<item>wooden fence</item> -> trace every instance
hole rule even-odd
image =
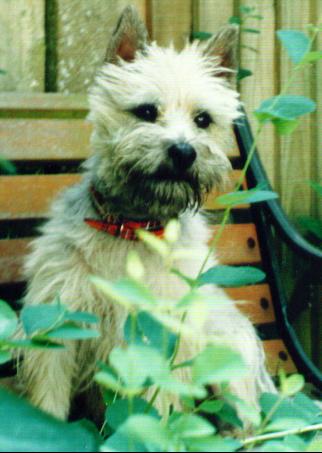
[[[179,48],[192,31],[212,32],[234,15],[238,15],[240,5],[255,6],[258,14],[263,15],[263,20],[251,19],[248,28],[261,28],[261,34],[241,32],[241,44],[257,48],[258,52],[251,51],[246,47],[241,47],[241,66],[252,70],[254,74],[240,82],[241,97],[250,113],[262,100],[277,93],[289,77],[290,63],[275,38],[275,30],[282,28],[305,30],[305,26],[322,18],[322,0],[90,0],[0,0],[0,70],[0,91],[40,92],[45,91],[57,91],[65,93],[84,92],[90,85],[96,70],[102,60],[107,43],[108,35],[123,7],[129,3],[135,4],[146,21],[150,34],[159,44],[165,45],[172,40]],[[318,112],[305,118],[295,133],[291,137],[279,138],[269,125],[264,132],[260,144],[260,150],[265,167],[286,211],[295,219],[301,215],[322,216],[322,208],[308,184],[308,180],[321,180],[322,170],[322,82],[322,62],[316,67],[300,72],[291,92],[310,96],[318,102]],[[319,43],[321,48],[322,36]]]

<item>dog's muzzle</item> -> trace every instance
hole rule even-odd
[[[168,149],[168,155],[170,158],[176,171],[184,170],[184,171],[190,168],[195,160],[197,156],[197,154],[195,150],[190,144],[182,142],[183,143],[172,144]]]

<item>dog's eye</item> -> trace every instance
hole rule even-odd
[[[195,124],[200,128],[204,129],[208,128],[213,121],[212,118],[209,113],[205,112],[202,112],[198,114],[194,119]]]
[[[158,111],[156,106],[152,104],[143,104],[138,106],[131,110],[132,113],[138,118],[145,121],[150,122],[155,122],[157,118],[158,115]]]

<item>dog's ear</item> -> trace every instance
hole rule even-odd
[[[125,61],[129,62],[134,60],[137,51],[143,51],[147,43],[147,30],[136,9],[132,6],[128,6],[123,10],[116,27],[112,35],[105,57],[105,62],[112,63],[117,63],[119,58]]]
[[[216,76],[221,76],[230,79],[234,75],[237,68],[238,61],[237,60],[237,48],[239,32],[239,25],[231,24],[223,27],[204,44],[203,43],[202,51],[205,56],[217,57],[219,58],[218,65],[224,70],[216,72]]]

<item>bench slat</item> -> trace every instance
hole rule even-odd
[[[57,112],[65,111],[72,112],[84,112],[85,115],[88,110],[88,103],[87,96],[83,94],[68,94],[68,95],[60,93],[19,93],[18,95],[15,93],[1,93],[0,100],[0,112],[5,114],[12,113],[37,111],[38,112],[46,112],[50,111]]]
[[[58,175],[30,175],[8,176],[0,176],[0,220],[8,220],[34,218],[40,218],[45,217],[50,203],[57,195],[60,191],[73,184],[79,181],[81,176],[77,174],[62,174]],[[215,203],[215,199],[218,194],[215,190],[209,197],[213,209],[222,209],[223,207]],[[237,181],[240,175],[240,171],[232,171],[232,181]]]
[[[21,176],[6,176],[0,177],[0,204],[1,208],[0,215],[0,219],[4,220],[8,220],[34,218],[38,218],[45,217],[51,202],[61,190],[79,181],[81,175],[75,174],[62,174],[60,175],[43,175]]]
[[[219,262],[223,264],[258,264],[262,261],[258,241],[255,224],[232,224],[226,225],[217,245],[216,250]],[[216,226],[212,227],[214,234],[218,231],[219,227],[220,226]]]
[[[243,242],[247,242],[247,238],[251,236],[256,238],[255,228],[253,224],[246,224],[244,225],[227,225],[227,229],[229,230],[228,239],[225,234],[218,243],[217,252],[220,259],[223,264],[246,264],[251,262],[255,262],[255,255],[253,250],[247,253],[246,247],[243,247]],[[21,277],[19,271],[22,261],[27,249],[30,239],[6,239],[0,240],[0,283],[7,283],[21,281]],[[234,256],[231,255],[231,249],[234,249]],[[259,252],[257,249],[257,258],[259,261]],[[245,237],[245,241],[240,239]]]
[[[228,288],[226,291],[232,299],[239,301],[245,301],[245,302],[238,304],[239,309],[245,314],[247,315],[253,324],[257,324],[270,323],[275,321],[275,315],[272,303],[272,298],[269,285],[265,284],[261,284],[257,285],[253,285],[236,288]]]
[[[71,159],[76,160],[88,158],[89,153],[89,143],[91,130],[92,126],[87,122],[81,119],[36,119],[32,120],[22,119],[0,119],[0,139],[1,145],[0,152],[2,157],[11,160],[66,160]]]
[[[263,344],[267,360],[267,365],[269,373],[273,376],[277,375],[280,368],[284,369],[286,373],[293,373],[297,371],[296,367],[283,341],[283,340],[278,339],[276,340],[267,340],[263,342]]]
[[[0,130],[1,156],[11,160],[42,160],[73,159],[83,159],[88,157],[90,148],[90,136],[92,128],[91,124],[83,119],[59,119],[55,118],[47,119],[17,119],[13,118],[4,119],[0,119]],[[235,143],[228,152],[228,157],[233,158],[239,156],[239,150]]]

